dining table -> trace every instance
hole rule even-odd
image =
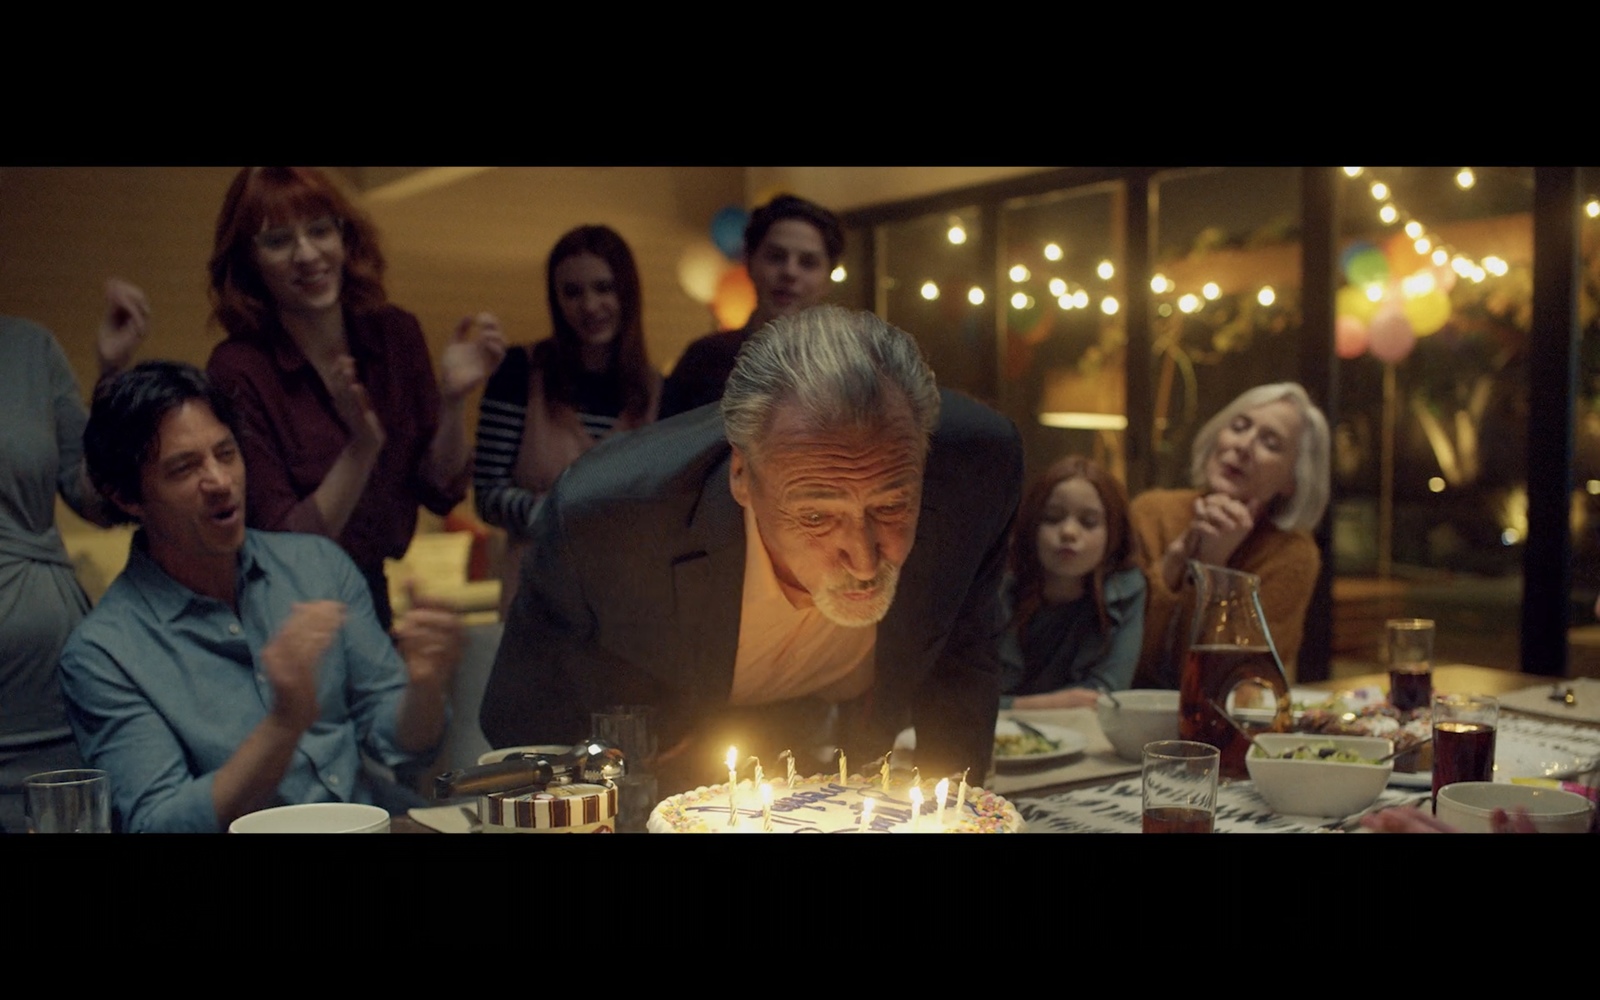
[[[1011,800],[1025,818],[1024,833],[1096,833],[1139,832],[1141,825],[1140,762],[1120,759],[1102,731],[1094,708],[1001,711],[1000,720],[1018,719],[1059,737],[1064,729],[1073,734],[1060,742],[1068,751],[1042,755],[1037,759],[997,760],[987,787]],[[1557,758],[1600,764],[1600,679],[1552,679],[1480,665],[1449,663],[1432,669],[1435,692],[1491,694],[1501,701],[1499,760],[1507,760],[1513,748],[1526,757],[1540,749]],[[1256,793],[1248,780],[1224,782],[1218,790],[1216,832],[1295,833],[1357,831],[1358,817],[1297,817],[1277,815]],[[1291,687],[1291,698],[1298,706],[1337,697],[1358,702],[1381,698],[1387,693],[1388,673],[1376,671]],[[476,832],[472,802],[453,802],[392,818],[391,833]],[[1430,790],[1425,776],[1406,782],[1396,779],[1371,808],[1426,803]]]
[[[1101,730],[1094,708],[1018,710],[1000,713],[1035,725],[1072,729],[1087,741],[1082,753],[1036,762],[999,762],[992,789],[1010,798],[1026,819],[1025,832],[1140,832],[1142,817],[1140,763],[1117,758]],[[1433,667],[1433,687],[1436,692],[1490,694],[1501,702],[1496,780],[1540,780],[1542,772],[1557,772],[1546,760],[1572,762],[1558,773],[1572,777],[1600,766],[1600,680],[1547,678],[1478,665],[1451,663]],[[1346,817],[1296,817],[1276,814],[1246,780],[1224,781],[1219,788],[1215,831],[1268,833],[1353,832],[1359,830],[1359,814]],[[1290,698],[1299,707],[1337,698],[1356,705],[1382,699],[1388,691],[1388,673],[1376,671],[1291,687]],[[1428,802],[1432,785],[1426,775],[1397,775],[1369,810]]]

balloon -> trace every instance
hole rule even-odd
[[[710,240],[699,240],[687,247],[679,258],[677,272],[680,287],[694,302],[708,305],[715,295],[718,281],[727,266],[725,257]]]
[[[1347,256],[1344,266],[1344,272],[1350,284],[1361,285],[1386,282],[1390,273],[1389,264],[1383,252],[1370,246],[1368,248]]]
[[[1335,347],[1338,358],[1351,359],[1358,357],[1367,350],[1370,336],[1366,323],[1353,316],[1341,315],[1336,318],[1335,329]]]
[[[1458,275],[1453,268],[1448,263],[1433,267],[1435,281],[1438,287],[1448,294],[1457,284]]]
[[[1341,270],[1348,271],[1350,262],[1355,256],[1372,249],[1377,249],[1372,243],[1361,240],[1352,242],[1342,253],[1340,259]]]
[[[712,241],[728,260],[738,260],[742,254],[744,230],[748,222],[748,213],[740,206],[728,205],[717,211],[712,220],[710,230]]]
[[[1373,301],[1369,298],[1364,287],[1357,285],[1348,285],[1340,287],[1336,293],[1336,316],[1348,316],[1361,321],[1364,325],[1370,322],[1382,303]]]
[[[740,329],[746,324],[756,308],[757,300],[756,290],[744,265],[740,264],[727,268],[720,277],[711,303],[712,311],[721,331]]]
[[[1422,295],[1405,299],[1402,304],[1402,311],[1417,337],[1427,336],[1439,330],[1450,319],[1452,308],[1448,295],[1443,291],[1436,287]]]
[[[1369,327],[1370,343],[1369,348],[1374,357],[1386,362],[1394,363],[1402,360],[1410,354],[1415,344],[1415,335],[1409,322],[1398,305],[1387,302],[1374,318]]]
[[[1401,232],[1386,240],[1383,249],[1391,274],[1397,278],[1407,276],[1432,263],[1426,258],[1415,251],[1415,240]]]

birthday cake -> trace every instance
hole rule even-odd
[[[854,775],[841,785],[836,774],[797,778],[792,790],[784,779],[773,780],[771,808],[765,811],[758,788],[748,779],[737,782],[731,804],[728,784],[705,786],[664,799],[650,814],[647,828],[650,833],[1016,833],[1023,827],[1020,815],[1009,800],[981,788],[968,787],[963,801],[958,804],[959,790],[951,788],[943,811],[928,790],[913,823],[912,787],[909,781],[892,782],[886,794],[879,779]],[[862,815],[868,801],[873,804],[863,831]]]

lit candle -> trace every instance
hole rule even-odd
[[[935,795],[937,803],[937,825],[942,829],[944,822],[943,818],[949,787],[948,778],[943,778],[936,784]]]
[[[736,748],[730,745],[726,758],[726,762],[729,772],[728,786],[729,790],[729,810],[728,827],[734,827],[737,823],[736,794],[737,783],[736,764],[738,758]]]
[[[923,794],[919,786],[913,785],[910,791],[911,811],[910,827],[912,832],[918,832],[920,812],[923,800]]]
[[[762,802],[763,822],[763,832],[772,832],[771,806],[773,799],[773,791],[770,783],[763,782],[759,785]]]
[[[920,772],[918,768],[914,766],[913,769],[912,781],[914,785],[920,786]]]
[[[839,783],[843,785],[847,784],[847,772],[846,755],[842,748],[837,748],[839,768]]]
[[[883,756],[880,771],[882,791],[886,794],[890,791],[890,763],[892,755],[892,749]]]
[[[753,786],[759,787],[764,779],[764,773],[758,758],[752,755],[747,761],[754,764],[754,769]]]
[[[786,761],[787,775],[786,780],[788,789],[793,790],[796,779],[796,770],[793,753],[787,749],[779,755]]]
[[[870,798],[865,798],[862,804],[860,825],[858,833],[868,833],[874,806],[874,800]]]
[[[960,821],[968,788],[967,779],[969,768],[963,770],[959,786],[956,804],[956,819],[959,824]]]

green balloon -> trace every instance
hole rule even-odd
[[[1345,264],[1345,273],[1349,282],[1356,285],[1366,285],[1385,282],[1389,276],[1389,267],[1387,259],[1381,250],[1372,248],[1352,254]]]

